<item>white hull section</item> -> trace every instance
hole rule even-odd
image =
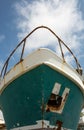
[[[84,92],[84,85],[81,79],[81,76],[77,73],[75,69],[72,68],[65,62],[54,53],[51,51],[47,49],[38,49],[38,50],[34,52],[28,56],[21,62],[17,64],[6,74],[4,78],[0,83],[0,94],[8,84],[21,75],[30,70],[42,64],[48,65],[50,67],[57,71],[66,76],[70,79],[75,83],[78,85],[82,92]]]
[[[49,121],[44,120],[35,121],[38,123],[34,125],[25,126],[21,127],[18,126],[21,124],[17,123],[17,126],[19,127],[11,129],[12,130],[39,130],[43,129],[47,130],[51,129],[50,130],[58,127],[56,126],[54,126],[50,125]],[[73,129],[61,128],[61,130],[71,130]]]

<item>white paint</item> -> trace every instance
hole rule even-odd
[[[67,99],[69,94],[70,89],[69,88],[65,88],[65,89],[62,95],[62,101],[60,109],[60,111],[58,112],[62,113]]]
[[[0,109],[0,125],[2,121],[5,125],[5,123],[2,111]]]
[[[34,52],[28,56],[21,62],[13,67],[5,76],[3,80],[1,80],[0,85],[0,93],[2,93],[2,92],[7,85],[15,79],[26,72],[33,69],[38,66],[42,64],[48,65],[48,66],[57,71],[61,73],[65,76],[67,77],[75,83],[76,83],[79,88],[80,88],[82,93],[84,92],[84,85],[79,74],[72,68],[60,58],[54,53],[48,49],[38,49],[38,50]]]
[[[67,99],[69,94],[70,89],[69,88],[65,88],[65,90],[63,92],[62,96],[59,94],[59,93],[61,89],[61,84],[60,84],[56,82],[51,93],[51,94],[55,94],[56,95],[54,100],[56,100],[56,103],[59,96],[61,96],[62,98],[61,104],[57,107],[55,105],[55,107],[52,105],[48,105],[47,103],[45,110],[46,108],[46,112],[48,110],[52,112],[61,114],[62,113]],[[51,101],[51,96],[50,99]]]
[[[58,127],[50,125],[50,122],[46,120],[40,120],[35,122],[37,123],[37,124],[26,126],[20,127],[16,127],[12,129],[9,130],[31,130],[43,128],[53,128],[51,129],[56,128]],[[61,130],[70,130],[72,129],[61,128]]]
[[[69,94],[70,89],[69,88],[65,88],[65,89],[62,95],[62,101],[61,106],[60,113],[62,113],[67,99]]]
[[[46,128],[51,127],[49,128],[54,128],[56,126],[52,126],[48,123],[50,122],[46,120],[38,120],[40,121],[36,121],[36,124],[27,126],[20,127],[11,129],[12,130],[29,130],[33,129]]]
[[[65,88],[65,89],[62,95],[63,101],[67,99],[65,99],[66,97],[67,94],[68,96],[70,89],[69,88]]]
[[[60,90],[61,84],[57,83],[56,82],[52,91],[53,94],[58,95]]]

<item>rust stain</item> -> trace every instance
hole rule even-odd
[[[61,130],[61,129],[63,122],[58,120],[57,119],[56,126],[57,124],[57,129],[55,130]]]

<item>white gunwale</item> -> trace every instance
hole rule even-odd
[[[34,52],[30,54],[25,58],[24,59],[24,60],[14,66],[5,76],[0,82],[0,95],[7,86],[9,84],[14,80],[20,76],[21,75],[28,71],[33,69],[42,64],[44,64],[59,72],[60,73],[61,73],[65,76],[66,76],[76,84],[77,84],[77,85],[81,90],[83,94],[84,92],[84,85],[81,79],[81,76],[77,73],[75,69],[74,69],[69,65],[65,62],[52,51],[48,49],[42,48],[39,49]]]

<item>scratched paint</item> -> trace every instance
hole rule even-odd
[[[50,126],[56,126],[56,124],[57,120],[63,122],[62,127],[64,128],[71,129],[75,130],[77,128],[77,124],[79,120],[80,114],[81,109],[83,104],[83,96],[79,87],[69,79],[63,75],[46,65],[43,64],[27,72],[16,79],[7,86],[2,93],[0,97],[0,104],[3,111],[3,112],[7,127],[8,130],[13,129],[19,127],[28,126],[34,125],[38,123],[35,122],[39,120],[44,120],[49,121]],[[62,98],[65,103],[63,110],[61,114],[60,113],[49,111],[51,112],[46,112],[46,106],[47,104],[54,87],[54,86],[57,82],[58,83],[61,85],[60,89],[59,94]],[[68,96],[64,93],[67,93],[67,91],[69,92]],[[12,113],[11,115],[9,114]],[[71,119],[71,123],[70,121]]]

